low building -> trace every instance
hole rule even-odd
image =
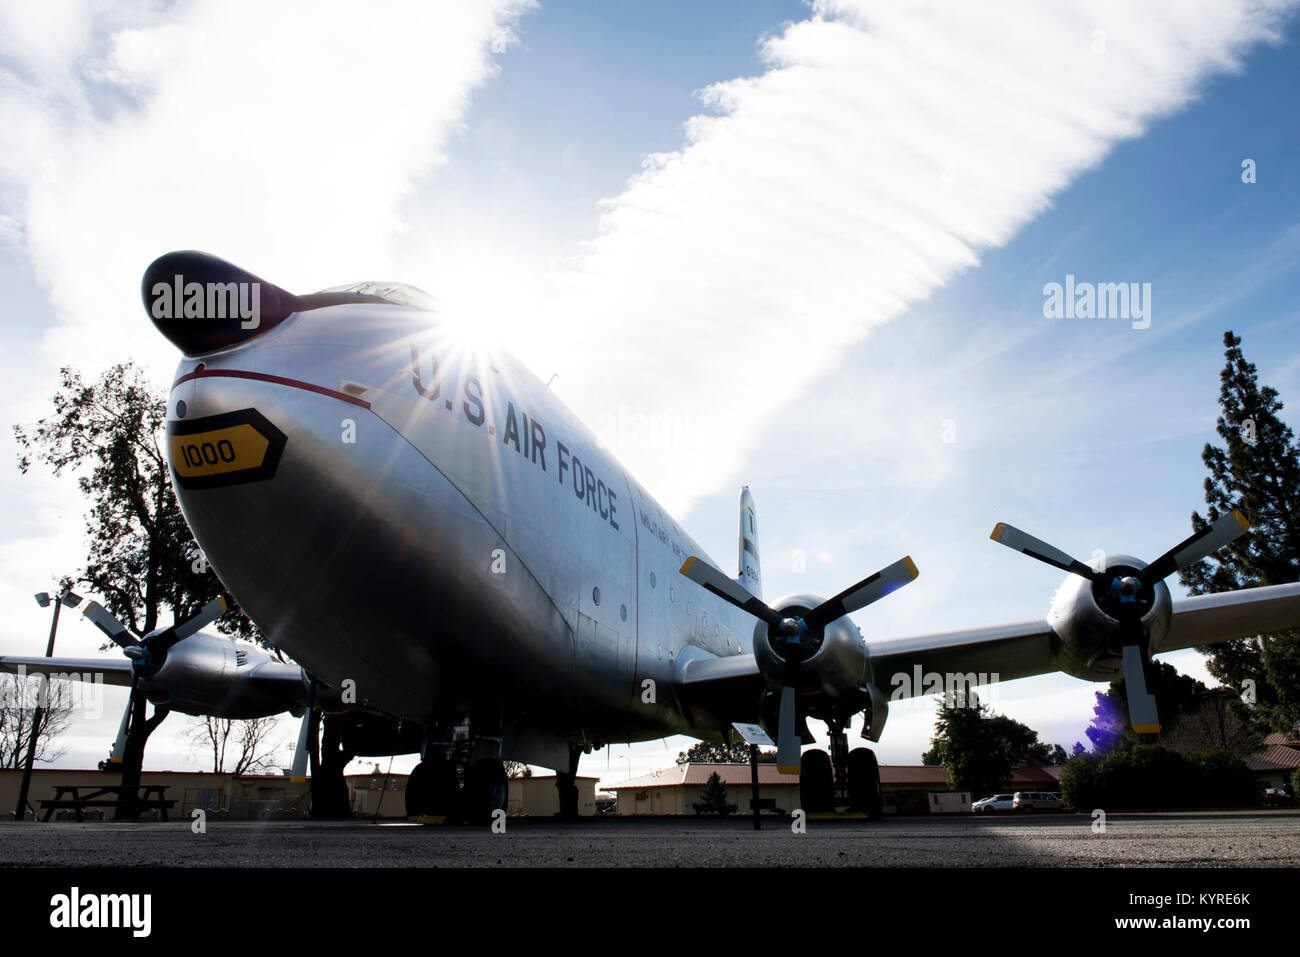
[[[1264,788],[1276,788],[1288,786],[1296,769],[1300,767],[1300,732],[1294,731],[1290,734],[1274,733],[1267,735],[1262,749],[1249,757],[1246,762]]]
[[[535,774],[528,777],[518,777],[510,779],[507,813],[512,816],[547,817],[559,815],[559,798],[555,774]],[[576,780],[578,791],[578,816],[591,816],[597,813],[596,783],[598,778],[578,776]]]
[[[143,771],[140,784],[166,787],[165,798],[176,802],[168,814],[171,819],[189,817],[195,809],[230,818],[251,819],[273,815],[306,816],[310,808],[309,785],[293,783],[284,773],[240,775],[199,772]],[[57,787],[81,786],[87,789],[121,784],[121,771],[34,768],[28,798],[29,816],[33,811],[38,819],[44,818],[41,801],[55,799]],[[22,775],[21,769],[2,769],[0,773],[0,815],[10,819],[16,808]],[[112,819],[114,808],[86,808],[82,816],[89,820]],[[51,820],[76,819],[73,810],[58,810]],[[157,817],[156,811],[141,815],[146,819]]]
[[[616,784],[605,785],[603,789],[615,794],[616,813],[624,816],[647,815],[679,815],[694,814],[693,803],[700,801],[705,784],[713,773],[717,773],[726,787],[728,801],[737,805],[737,813],[749,814],[749,800],[751,796],[751,767],[747,764],[713,764],[692,762],[673,766]],[[781,775],[775,764],[759,764],[760,798],[775,800],[777,809],[787,813],[799,807],[799,779],[797,775]]]
[[[165,798],[177,802],[169,812],[170,819],[189,818],[195,809],[201,809],[218,819],[255,819],[271,817],[307,817],[310,813],[310,783],[294,783],[285,772],[239,775],[204,772],[143,771],[140,784],[166,787]],[[405,791],[408,775],[381,771],[347,776],[351,811],[356,818],[405,818]],[[112,771],[35,768],[29,793],[29,816],[44,817],[41,801],[55,798],[57,787],[76,785],[88,788],[119,785],[121,773]],[[507,812],[512,815],[553,816],[560,810],[554,774],[510,779]],[[10,820],[16,808],[22,770],[0,769],[0,817]],[[597,812],[596,777],[578,777],[579,815],[591,816]],[[112,820],[114,808],[85,808],[84,820]],[[51,820],[75,820],[75,811],[57,810]],[[151,810],[140,816],[146,820],[160,817]]]
[[[689,763],[675,766],[604,787],[615,794],[616,813],[623,815],[686,815],[695,813],[693,804],[700,801],[704,785],[712,773],[718,773],[727,789],[728,800],[737,805],[737,813],[748,813],[751,793],[751,770],[748,764],[721,764]],[[987,797],[949,787],[947,770],[941,766],[880,765],[880,772],[885,814],[916,815],[970,812],[972,801]],[[782,775],[774,764],[760,764],[760,798],[776,800],[776,809],[788,813],[800,806],[798,775]],[[1060,767],[1027,766],[1015,769],[1009,787],[1011,791],[1059,791]]]

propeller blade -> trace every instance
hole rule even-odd
[[[820,604],[803,618],[808,629],[816,630],[837,619],[872,603],[914,580],[920,573],[909,555],[901,559]]]
[[[799,774],[802,742],[797,729],[796,706],[796,688],[791,685],[787,685],[782,688],[779,711],[777,765],[780,774]]]
[[[1006,523],[997,523],[989,538],[1008,547],[1053,566],[1091,580],[1096,580],[1098,574],[1095,570],[1064,552],[1037,538]]]
[[[133,699],[135,691],[133,687],[132,693],[128,698],[116,738],[111,752],[109,761],[111,765],[120,765],[124,756]]]
[[[198,613],[152,636],[147,643],[149,652],[154,655],[162,654],[181,641],[197,632],[219,618],[228,610],[229,606],[223,597],[219,596],[201,608]]]
[[[1128,698],[1130,722],[1135,732],[1143,734],[1155,734],[1161,731],[1155,697],[1147,691],[1142,654],[1138,645],[1126,644],[1123,648],[1123,667],[1126,693]]]
[[[309,678],[309,702],[301,720],[300,729],[291,769],[291,781],[295,783],[302,783],[306,781],[310,754],[310,735],[315,713],[317,698],[317,682],[315,678]]]
[[[295,748],[291,771],[291,781],[295,783],[301,783],[307,780],[309,753],[309,739],[311,723],[313,718],[312,709],[309,708],[303,715],[300,726],[300,730]]]
[[[126,648],[138,645],[138,640],[120,621],[97,602],[92,600],[87,603],[82,615],[86,617],[110,638],[119,647]]]
[[[1233,510],[1200,531],[1195,533],[1162,555],[1137,574],[1140,579],[1146,586],[1163,579],[1173,572],[1194,564],[1248,531],[1251,526],[1249,521],[1240,510]]]
[[[691,555],[680,568],[680,573],[714,594],[774,627],[778,626],[782,619],[781,615],[754,596],[741,586],[704,560]]]
[[[182,622],[173,625],[171,630],[176,636],[177,641],[188,637],[219,618],[229,610],[229,605],[223,596],[218,596],[204,606],[197,614]]]

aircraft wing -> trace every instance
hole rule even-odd
[[[704,655],[679,660],[674,678],[679,701],[697,724],[727,724],[733,721],[754,721],[757,714],[764,682],[753,654],[739,654],[733,656],[719,657]]]
[[[977,628],[917,635],[868,643],[875,684],[887,694],[903,697],[924,691],[914,677],[918,664],[922,674],[997,674],[1002,681],[1054,672],[1053,644],[1059,640],[1044,618]],[[1300,627],[1300,583],[1245,589],[1173,600],[1170,630],[1155,654],[1223,642],[1242,637]],[[894,684],[891,677],[898,674],[909,675],[908,681]]]
[[[105,684],[129,687],[132,683],[132,665],[130,661],[99,658],[74,658],[14,657],[0,657],[0,672],[34,674],[56,675],[77,680],[95,681],[100,680]],[[102,674],[102,679],[95,677]]]
[[[1173,602],[1173,615],[1169,633],[1157,653],[1213,644],[1241,637],[1300,628],[1300,582],[1282,585],[1266,586],[1184,598]]]
[[[916,635],[868,642],[873,681],[880,690],[893,697],[906,697],[925,693],[924,682],[916,682],[915,675],[918,665],[922,674],[976,673],[995,674],[1003,681],[1056,671],[1053,656],[1053,643],[1059,640],[1044,618],[960,630]],[[894,682],[893,675],[907,675],[907,681]]]

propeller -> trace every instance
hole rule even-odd
[[[1141,623],[1143,609],[1140,600],[1144,593],[1174,572],[1194,564],[1236,539],[1250,529],[1250,523],[1240,510],[1233,510],[1171,548],[1140,571],[1118,575],[1095,569],[1032,535],[1005,523],[997,523],[990,537],[995,541],[1038,560],[1082,577],[1105,588],[1113,597],[1113,614],[1119,625],[1123,670],[1132,728],[1139,733],[1160,733],[1160,724],[1154,696],[1148,692],[1145,679],[1146,635]]]
[[[89,601],[82,613],[113,641],[133,663],[132,689],[110,757],[110,764],[120,764],[124,754],[131,710],[131,699],[135,694],[139,677],[155,674],[161,666],[168,650],[179,642],[201,630],[226,612],[230,605],[220,596],[205,604],[195,616],[174,623],[168,628],[156,630],[139,638],[118,619],[97,602]]]
[[[680,573],[712,593],[766,623],[769,629],[769,639],[784,660],[781,695],[778,715],[777,762],[780,773],[799,774],[801,741],[798,731],[797,707],[798,681],[801,662],[817,649],[810,639],[830,622],[879,600],[917,577],[918,571],[910,557],[904,557],[799,616],[787,616],[767,605],[721,571],[702,559],[692,556],[681,566]]]
[[[152,669],[148,673],[153,673],[161,666],[163,657],[170,648],[199,631],[226,613],[230,606],[224,597],[218,596],[203,606],[199,612],[189,618],[175,622],[171,627],[156,630],[139,638],[98,602],[89,601],[83,613],[136,663],[137,669]]]

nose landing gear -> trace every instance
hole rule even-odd
[[[474,760],[474,740],[467,725],[454,727],[451,741],[426,741],[423,760],[417,765],[408,779],[406,791],[406,809],[409,817],[437,817],[452,822],[466,821],[472,824],[490,824],[494,811],[506,809],[508,797],[508,780],[502,761],[494,757],[484,757]]]
[[[830,735],[830,753],[817,749],[804,752],[801,757],[800,796],[802,808],[808,812],[830,813],[845,808],[877,821],[883,814],[883,802],[878,763],[874,752],[866,747],[849,750],[843,722],[831,720],[827,722]]]

